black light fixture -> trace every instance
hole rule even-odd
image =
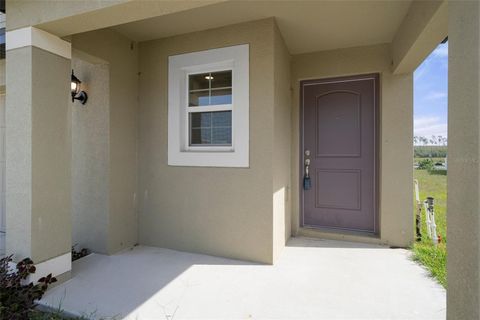
[[[81,91],[80,88],[81,81],[74,75],[74,71],[72,69],[71,80],[71,90],[72,102],[74,102],[74,100],[79,100],[82,104],[86,103],[88,99],[88,95],[85,91]]]

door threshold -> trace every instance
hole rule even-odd
[[[378,234],[371,233],[367,232],[354,231],[341,229],[319,228],[308,227],[304,226],[299,228],[297,232],[297,236],[300,236],[313,238],[333,240],[337,240],[355,242],[374,244],[385,244],[381,239]]]

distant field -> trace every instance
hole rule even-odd
[[[431,275],[435,278],[445,287],[447,286],[446,279],[446,260],[447,256],[446,247],[446,211],[447,189],[447,177],[440,175],[431,175],[425,170],[414,170],[414,178],[419,181],[420,198],[421,202],[430,196],[435,198],[435,217],[437,228],[437,232],[441,237],[441,241],[436,248],[427,236],[425,221],[425,212],[422,212],[422,232],[423,238],[421,242],[417,242],[413,246],[414,259],[425,265],[426,268],[430,271]],[[414,206],[414,212],[416,212],[416,206]]]
[[[424,158],[428,157],[439,158],[445,158],[447,155],[447,146],[414,146],[414,157],[417,158]]]

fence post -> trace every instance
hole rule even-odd
[[[432,197],[427,197],[426,204],[427,202],[427,213],[429,216],[430,224],[428,227],[430,228],[431,238],[435,246],[438,244],[438,236],[436,231],[436,227],[434,209],[434,198]]]
[[[421,224],[422,204],[419,195],[419,186],[418,181],[416,178],[414,181],[415,194],[416,198],[417,209],[415,217],[416,235],[416,241],[421,241],[422,237],[421,232]]]

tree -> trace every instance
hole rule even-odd
[[[422,136],[421,138],[420,136],[422,144],[425,146],[428,144],[428,139],[426,137]]]

